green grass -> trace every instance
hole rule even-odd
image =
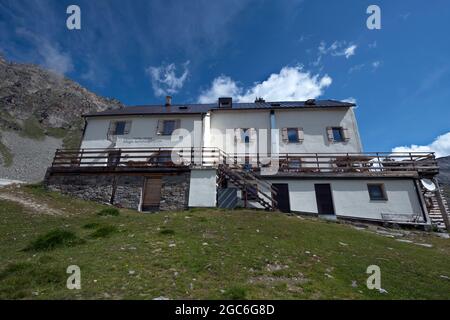
[[[108,217],[96,215],[99,211],[110,207],[74,199],[56,193],[48,192],[39,185],[19,189],[30,198],[64,212],[67,216],[50,216],[40,215],[12,202],[0,200],[0,299],[150,299],[161,296],[173,299],[414,299],[450,299],[450,281],[441,276],[450,276],[450,241],[426,234],[415,237],[414,241],[433,244],[432,249],[402,242],[365,231],[356,230],[348,225],[287,216],[280,214],[247,210],[228,211],[224,210],[195,209],[183,212],[170,212],[146,214],[120,208],[120,216]],[[72,246],[55,246],[51,251],[23,251],[30,243],[53,230],[65,230],[84,240],[85,244]],[[367,267],[374,264],[381,268],[381,283],[387,294],[366,289]],[[77,265],[81,268],[82,290],[66,290],[66,270],[69,265]],[[99,229],[103,237],[92,237]],[[358,286],[351,286],[354,280]]]
[[[118,216],[120,215],[120,211],[118,209],[109,207],[111,208],[105,208],[96,213],[98,214],[96,215],[103,216]]]
[[[68,130],[63,128],[48,128],[45,130],[45,134],[49,136],[62,139],[63,138],[65,138],[68,133]]]
[[[56,229],[38,237],[38,238],[32,241],[25,249],[25,251],[47,251],[52,250],[59,247],[69,247],[84,243],[84,241],[76,236],[73,232],[69,231]]]
[[[13,155],[10,150],[2,141],[1,135],[0,134],[0,156],[2,157],[2,161],[1,164],[5,167],[10,167],[13,163]]]
[[[101,226],[90,235],[91,238],[103,238],[108,237],[117,232],[119,232],[118,231],[117,227],[113,226]]]
[[[20,132],[21,136],[37,140],[44,140],[45,138],[45,132],[43,128],[39,122],[36,118],[32,116],[24,121],[22,127],[22,131]]]

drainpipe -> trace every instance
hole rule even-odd
[[[277,129],[275,111],[271,109],[270,114],[270,131],[271,147],[270,151],[271,155],[275,154],[279,154],[279,132],[274,129]]]

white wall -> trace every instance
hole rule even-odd
[[[279,129],[292,127],[295,128],[299,127],[303,128],[304,136],[304,141],[300,143],[285,143],[280,139],[280,153],[329,153],[352,152],[362,152],[362,148],[352,108],[344,109],[329,108],[324,110],[319,109],[282,110],[283,111],[276,110],[275,113],[276,124]],[[326,131],[327,127],[340,127],[347,128],[350,138],[348,142],[329,142]]]
[[[270,152],[271,147],[270,126],[270,110],[253,110],[249,111],[243,110],[213,110],[203,123],[201,115],[160,115],[101,117],[87,117],[87,126],[81,148],[134,147],[166,147],[179,146],[179,142],[171,140],[171,136],[160,136],[156,135],[158,120],[181,119],[180,127],[193,133],[195,124],[197,120],[196,130],[199,138],[195,146],[217,147],[228,153],[241,153],[245,152],[254,153],[261,153]],[[317,153],[362,152],[362,148],[356,122],[352,108],[338,108],[312,109],[280,110],[275,110],[276,129],[291,127],[302,127],[304,132],[304,141],[300,143],[284,143],[280,133],[279,140],[279,152],[284,153]],[[117,137],[115,142],[107,140],[107,135],[109,124],[113,120],[117,121],[124,120],[132,120],[132,126],[129,134]],[[249,144],[242,142],[235,143],[233,129],[245,128],[266,129],[267,136],[263,136],[263,130],[259,130],[258,141],[254,141]],[[331,126],[341,126],[348,129],[350,140],[346,142],[330,143],[327,138],[326,128]],[[226,134],[228,128],[233,133],[227,139]],[[188,146],[192,145],[194,141],[188,141]]]
[[[238,128],[247,128],[264,129],[268,130],[270,127],[270,110],[237,111],[233,110],[215,110],[211,112],[210,123],[211,130],[210,139],[210,146],[217,147],[228,153],[244,153],[247,147],[248,153],[255,153],[263,151],[263,149],[260,150],[257,141],[251,141],[250,145],[243,142],[235,142],[233,129]],[[231,136],[227,137],[227,129],[231,130]],[[267,151],[267,143],[271,142],[267,140],[265,145]],[[269,131],[266,132],[270,134]]]
[[[189,207],[216,207],[216,170],[192,169],[191,172],[190,184],[189,199]]]
[[[275,110],[275,117],[276,129],[289,128],[303,128],[304,136],[304,141],[300,143],[283,143],[281,132],[279,135],[279,153],[323,153],[362,152],[362,147],[354,113],[352,108],[305,109],[285,110]],[[227,140],[225,136],[227,129],[241,128],[270,129],[270,110],[232,111],[234,110],[213,110],[210,119],[211,134],[208,140],[209,145],[217,147],[228,153],[243,152],[238,150],[245,150],[245,143],[235,143],[233,137]],[[334,143],[328,141],[326,129],[333,126],[347,128],[350,140],[346,142],[338,142]],[[261,144],[254,142],[247,145],[248,152],[263,152],[262,145],[267,146],[266,150],[270,150],[271,146],[270,130],[267,133],[267,140]],[[259,135],[260,141],[264,136]]]
[[[162,115],[157,115],[153,116],[134,116],[112,117],[91,117],[87,118],[87,124],[81,148],[100,148],[115,147],[119,148],[134,147],[171,147],[176,146],[179,142],[175,141],[171,141],[171,136],[156,135],[158,120],[173,120],[180,119],[180,127],[192,132],[194,129],[194,121],[198,121],[199,132],[200,138],[202,134],[202,120],[200,115],[174,115],[170,116]],[[117,137],[115,144],[107,140],[107,136],[109,125],[111,120],[118,121],[125,120],[132,121],[131,129],[129,134]]]
[[[290,203],[292,211],[312,213],[318,213],[314,184],[320,184],[327,183],[331,184],[332,194],[336,214],[342,216],[376,219],[381,219],[381,213],[410,214],[422,214],[420,203],[415,188],[413,180],[390,180],[386,179],[372,180],[360,180],[358,179],[346,180],[337,179],[333,180],[318,179],[316,180],[271,180],[272,183],[288,183]],[[367,187],[367,183],[383,183],[387,194],[388,201],[374,201],[370,199]]]

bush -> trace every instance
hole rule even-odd
[[[53,230],[44,235],[40,236],[35,240],[30,243],[24,250],[27,251],[47,251],[52,250],[58,247],[70,247],[74,246],[78,244],[84,243],[84,240],[77,237],[73,232],[62,230]]]
[[[102,216],[118,216],[120,215],[120,211],[116,208],[107,208],[100,210],[97,214],[97,215]]]
[[[92,238],[104,238],[109,236],[114,233],[118,232],[118,229],[114,226],[104,226],[99,228],[89,236]]]

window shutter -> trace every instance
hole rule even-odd
[[[132,121],[126,121],[125,125],[124,132],[125,135],[130,133]]]
[[[299,142],[303,142],[304,140],[304,133],[303,128],[299,128],[297,129],[298,131],[298,140]]]
[[[114,121],[110,121],[109,127],[108,129],[107,136],[108,138],[113,135],[114,135],[116,127],[116,122]]]
[[[163,134],[164,124],[164,120],[158,120],[156,133],[157,135],[161,135]]]
[[[350,140],[350,137],[348,128],[342,128],[342,132],[344,140],[345,142],[346,140],[346,142]]]
[[[333,134],[333,130],[332,127],[327,127],[327,133],[328,141],[333,142],[334,140]]]
[[[250,140],[252,142],[258,141],[257,140],[257,130],[254,128],[249,128],[249,134],[248,132]]]
[[[286,143],[289,141],[288,136],[288,128],[283,128],[282,131],[282,141]]]
[[[236,144],[238,142],[242,142],[242,130],[240,128],[236,128],[234,129],[235,131],[235,140]]]

